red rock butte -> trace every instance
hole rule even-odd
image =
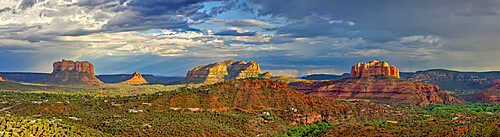
[[[95,77],[93,65],[90,62],[86,61],[76,61],[76,62],[69,60],[65,60],[63,59],[62,61],[58,61],[53,63],[53,71],[49,76],[45,77],[39,81],[38,82],[43,84],[62,85],[103,85],[103,84],[100,80]]]
[[[92,74],[90,75],[95,75],[93,66],[90,62],[86,61],[76,61],[76,62],[69,60],[65,60],[63,59],[62,61],[54,62],[53,65],[53,72],[51,73],[58,72],[59,72],[67,70],[72,71],[70,70],[75,70],[78,72],[84,72]]]
[[[197,67],[192,70],[188,71],[186,78],[181,82],[190,83],[214,83],[218,82],[244,78],[253,77],[272,77],[271,73],[262,73],[258,63],[253,61],[247,63],[244,61],[227,60],[222,62],[211,63],[207,65],[202,65]]]
[[[382,61],[373,60],[373,61],[367,63],[361,62],[357,63],[357,64],[352,66],[351,70],[351,74],[350,78],[359,78],[364,77],[377,75],[390,76],[394,76],[398,78],[400,78],[399,74],[399,70],[394,66],[389,66],[388,62]]]
[[[148,84],[148,83],[142,76],[142,74],[136,72],[132,74],[132,77],[127,80],[123,82],[120,83],[131,84],[138,84],[136,85]]]

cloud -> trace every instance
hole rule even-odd
[[[228,20],[218,19],[216,20],[215,20],[207,22],[209,24],[224,23],[225,26],[242,27],[263,27],[276,26],[274,25],[269,23],[256,20],[250,19],[234,20]]]
[[[350,21],[356,24],[350,27],[346,26],[341,27],[351,30],[351,32],[359,32],[353,37],[362,37],[366,39],[381,42],[386,42],[401,37],[417,35],[435,35],[443,37],[460,37],[475,33],[492,32],[490,33],[500,32],[500,26],[496,25],[498,21],[498,15],[500,2],[495,0],[488,0],[480,2],[476,2],[465,0],[446,0],[437,2],[432,0],[414,1],[399,1],[395,0],[381,1],[351,1],[329,0],[315,0],[305,3],[300,0],[277,0],[273,1],[259,0],[253,0],[251,1],[263,7],[259,10],[259,14],[263,16],[284,17],[300,22],[310,20],[311,15],[325,16],[335,20],[343,20]],[[327,30],[331,33],[316,33],[323,36],[334,35],[335,30]],[[312,26],[310,30],[319,30],[325,26],[318,24],[318,27]],[[345,33],[345,37],[351,37],[352,33]]]
[[[300,37],[306,37],[329,36],[337,36],[341,34],[345,35],[349,35],[348,29],[344,28],[347,24],[343,24],[335,23],[336,22],[340,22],[336,20],[330,20],[322,18],[316,15],[312,15],[304,18],[304,20],[298,21],[284,26],[280,26],[272,29],[272,31],[276,31],[277,34],[287,35],[287,37],[297,38]]]
[[[359,56],[365,57],[367,56],[371,57],[375,57],[383,55],[390,53],[389,51],[381,49],[363,49],[361,50],[345,53],[346,56],[360,57]]]
[[[256,34],[256,32],[247,32],[239,33],[238,31],[234,30],[227,30],[219,32],[218,32],[213,35],[229,36],[255,36]]]
[[[156,74],[173,75],[184,75],[187,70],[195,66],[225,59],[252,60],[259,62],[263,70],[283,71],[283,75],[299,76],[311,73],[337,73],[348,72],[350,66],[360,61],[369,61],[373,59],[385,60],[397,66],[402,70],[410,71],[429,68],[486,69],[491,70],[498,69],[499,63],[495,61],[500,50],[498,43],[500,37],[499,14],[500,1],[488,0],[479,2],[463,0],[424,1],[367,1],[312,0],[307,2],[300,0],[226,0],[222,1],[200,0],[82,0],[75,1],[63,0],[34,0],[0,1],[0,56],[2,64],[13,64],[0,70],[50,71],[52,62],[62,58],[88,60],[93,61],[98,73],[117,73],[133,71],[143,71]]]

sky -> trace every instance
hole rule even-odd
[[[144,0],[0,0],[0,72],[52,72],[52,62],[61,60],[90,61],[94,66],[96,74],[130,74],[134,72],[167,76],[183,76],[196,66],[229,59],[259,62],[262,70],[278,75],[295,77],[311,74],[341,74],[350,72],[350,67],[358,62],[368,62],[372,60],[383,60],[405,72],[432,69],[447,69],[463,71],[496,71],[500,70],[500,2],[496,0],[473,1],[469,0],[386,0],[382,1],[364,0],[348,1],[340,0]]]

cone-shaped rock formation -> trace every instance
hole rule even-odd
[[[149,83],[144,79],[140,73],[134,72],[136,73],[133,73],[132,77],[127,80],[123,82],[120,83],[129,84],[134,84],[138,85],[147,84]]]

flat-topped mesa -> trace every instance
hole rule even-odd
[[[350,78],[358,78],[377,75],[389,76],[393,76],[399,78],[400,78],[399,74],[399,70],[394,66],[389,66],[388,62],[382,61],[373,60],[373,61],[367,63],[361,62],[357,63],[356,65],[352,66],[351,70],[351,74]]]
[[[182,82],[193,83],[213,83],[230,80],[251,77],[260,77],[262,73],[258,63],[253,61],[248,62],[231,60],[227,60],[222,62],[211,63],[207,65],[202,65],[197,67],[192,70],[188,71],[186,77]]]
[[[70,70],[74,70],[78,72],[84,72],[92,74],[90,75],[95,75],[93,66],[90,62],[86,61],[77,61],[75,62],[71,60],[65,60],[63,59],[62,61],[58,61],[53,63],[53,72],[51,73],[59,72],[67,70],[72,71]]]
[[[90,62],[86,61],[76,61],[76,62],[69,60],[65,60],[63,59],[62,61],[58,61],[53,63],[53,72],[48,76],[37,82],[39,83],[55,85],[103,85],[103,84],[100,80],[95,77],[93,65]]]
[[[136,72],[132,74],[132,77],[127,80],[123,82],[120,83],[129,84],[134,84],[138,85],[147,84],[149,83],[142,77],[142,74]]]

